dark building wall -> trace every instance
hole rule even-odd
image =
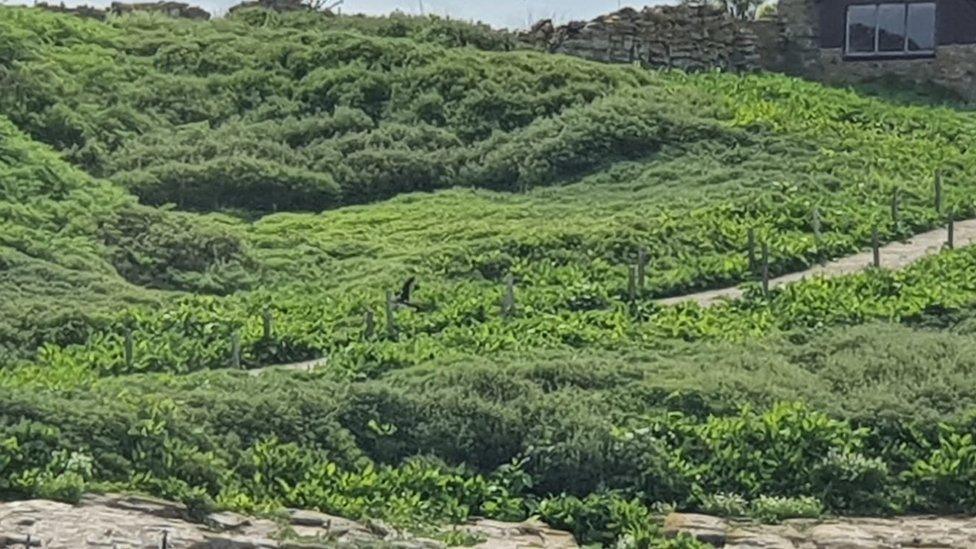
[[[976,0],[937,0],[936,31],[937,48],[934,54],[915,57],[882,57],[850,58],[845,55],[846,12],[848,5],[878,3],[865,0],[779,0],[777,16],[781,34],[774,37],[771,48],[781,47],[783,55],[763,55],[764,68],[783,72],[815,80],[841,84],[893,79],[927,85],[935,85],[954,91],[964,98],[976,102]],[[766,51],[766,44],[760,44],[759,52]]]
[[[936,39],[938,45],[969,44],[976,44],[976,0],[936,0]],[[818,0],[821,48],[843,48],[845,44],[847,6],[862,4],[889,3],[884,0]]]

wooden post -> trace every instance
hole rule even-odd
[[[372,309],[367,309],[364,316],[365,332],[365,339],[372,339],[375,335],[375,321],[374,314]]]
[[[124,337],[124,358],[127,369],[132,370],[134,367],[134,341],[133,332],[131,327],[126,327]]]
[[[390,338],[396,338],[398,334],[395,321],[394,308],[394,302],[393,293],[388,290],[386,294],[386,313],[387,333]]]
[[[164,530],[160,545],[160,549],[168,549],[168,531]]]
[[[821,217],[820,213],[819,208],[815,207],[814,208],[811,215],[811,227],[814,234],[815,241],[819,244],[821,237]]]
[[[891,204],[891,216],[893,224],[897,227],[900,219],[900,197],[899,190],[895,188],[892,195]]]
[[[947,232],[947,246],[950,250],[954,249],[954,220],[951,216],[948,221]]]
[[[262,313],[263,327],[263,336],[264,340],[268,341],[272,340],[274,333],[274,316],[269,305],[265,305]]]
[[[761,274],[762,278],[762,290],[764,296],[768,296],[770,283],[770,269],[769,263],[770,259],[769,255],[769,247],[768,243],[764,242],[762,252],[762,270]]]
[[[635,266],[630,266],[628,270],[628,298],[630,303],[632,304],[636,302],[637,292],[637,282],[639,265]]]
[[[872,240],[873,262],[873,266],[876,268],[880,268],[881,264],[880,253],[880,240],[878,230],[875,226],[872,231]]]
[[[748,230],[748,250],[749,272],[755,274],[757,270],[756,247],[756,236],[754,228],[750,227]]]
[[[638,253],[637,278],[637,286],[642,292],[645,288],[646,278],[646,266],[648,262],[648,258],[646,249],[642,247]]]
[[[25,548],[30,549],[32,546],[32,538],[31,534],[28,533],[26,536],[25,543]]]
[[[937,213],[941,213],[943,208],[943,176],[941,172],[937,170],[935,180],[935,208]]]
[[[235,329],[231,335],[231,367],[238,370],[241,366],[241,338],[239,329]]]
[[[511,273],[507,273],[505,280],[506,288],[502,303],[502,312],[504,317],[509,318],[515,315],[516,309],[516,302],[514,284],[514,277]]]

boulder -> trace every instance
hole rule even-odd
[[[356,547],[381,545],[406,549],[444,549],[444,544],[438,541],[416,537],[376,521],[359,522],[314,511],[290,510],[284,523],[227,512],[211,513],[200,523],[189,520],[188,510],[181,504],[141,496],[108,494],[87,496],[77,505],[41,500],[0,503],[0,547],[26,547],[29,539],[30,546],[48,549],[73,549],[85,547],[114,547],[159,548],[165,538],[168,549],[270,549],[275,548],[308,549],[342,546]],[[509,523],[481,519],[451,528],[473,534],[485,540],[478,546],[494,549],[513,549],[527,547],[558,549],[574,549],[578,547],[570,534],[554,530],[539,522]]]
[[[715,545],[721,546],[725,544],[729,529],[729,523],[723,519],[706,515],[685,513],[670,513],[664,521],[664,534],[669,537],[677,537],[680,533],[688,534],[701,541]]]

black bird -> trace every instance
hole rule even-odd
[[[399,305],[413,308],[419,310],[419,306],[411,301],[412,292],[420,287],[416,282],[416,276],[412,276],[407,279],[395,301]]]

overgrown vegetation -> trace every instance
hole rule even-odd
[[[209,23],[134,14],[99,23],[23,8],[0,9],[0,494],[75,499],[86,489],[136,489],[186,501],[198,509],[215,505],[253,512],[300,505],[358,518],[375,517],[420,530],[481,515],[516,521],[533,513],[591,543],[661,544],[652,514],[671,507],[774,520],[825,513],[974,512],[973,345],[976,249],[945,252],[905,270],[808,281],[713,308],[657,306],[653,298],[752,280],[747,234],[769,245],[774,275],[861,249],[875,228],[888,241],[976,213],[976,120],[970,112],[859,95],[778,76],[659,73],[516,50],[513,37],[458,22],[418,18],[352,18],[253,11]],[[232,364],[236,340],[244,369],[328,356],[328,364],[317,374],[216,372]],[[386,294],[416,276],[415,309],[398,308],[386,325]],[[645,249],[647,282],[630,297],[628,271]],[[504,279],[514,276],[515,311],[503,317]],[[935,173],[944,181],[943,208],[935,209]]]
[[[249,511],[273,509],[277,505],[311,507],[355,517],[380,517],[409,525],[461,520],[477,514],[515,521],[536,512],[552,523],[573,529],[582,540],[607,542],[622,534],[649,538],[656,535],[648,516],[651,504],[719,512],[719,494],[738,494],[724,509],[768,520],[821,513],[973,512],[976,502],[966,495],[975,471],[971,387],[976,370],[970,335],[873,325],[816,336],[800,346],[786,338],[762,345],[681,345],[669,351],[625,355],[592,351],[581,356],[533,354],[490,360],[471,358],[404,370],[376,379],[349,383],[327,370],[311,375],[272,371],[256,378],[239,372],[207,372],[184,376],[139,375],[99,379],[82,389],[4,392],[3,441],[18,450],[3,471],[17,494],[79,493],[86,478],[98,485],[135,487],[203,506],[218,504]]]

